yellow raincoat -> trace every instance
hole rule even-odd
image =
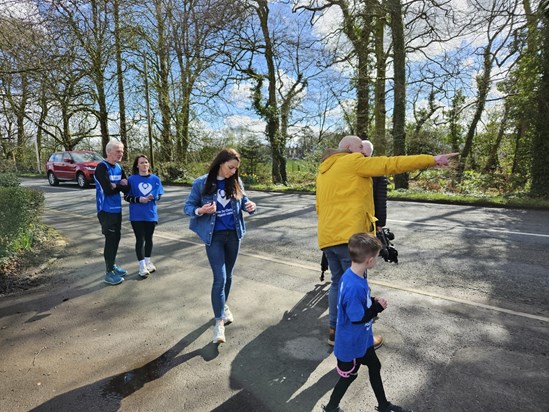
[[[316,210],[318,217],[318,242],[321,249],[331,246],[346,244],[352,235],[359,232],[364,232],[375,234],[375,225],[372,177],[397,174],[415,170],[424,169],[435,165],[434,156],[428,155],[397,156],[391,157],[364,157],[362,153],[337,152],[322,160],[316,182]]]

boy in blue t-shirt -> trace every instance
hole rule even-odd
[[[328,404],[322,408],[327,412],[340,412],[339,403],[350,385],[356,378],[360,365],[367,365],[369,372],[370,382],[378,403],[376,410],[383,412],[404,412],[408,410],[391,404],[386,398],[380,373],[381,364],[375,352],[372,328],[373,318],[387,307],[387,301],[382,298],[371,297],[365,271],[374,267],[382,245],[378,239],[366,233],[355,233],[349,240],[348,247],[351,260],[351,267],[344,272],[339,283],[337,325],[334,352],[337,359],[337,371],[341,376],[332,393]]]

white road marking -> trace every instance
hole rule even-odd
[[[442,295],[436,293],[428,292],[417,289],[405,287],[387,282],[373,280],[369,280],[369,283],[376,285],[406,292],[457,303],[477,308],[481,308],[496,312],[504,313],[517,316],[536,320],[549,323],[549,317],[511,310],[477,302],[473,302],[458,298]],[[318,265],[307,264],[291,261],[283,260],[277,257],[256,254],[241,251],[240,254],[253,258],[307,270],[318,272]],[[204,243],[187,240],[171,234],[161,232],[156,230],[154,236],[168,240],[194,245],[198,247],[203,247]],[[83,215],[71,212],[62,211],[65,215],[69,214],[82,219],[93,219],[88,215]],[[45,208],[54,211],[56,209],[49,208]],[[125,225],[129,225],[129,222],[124,222]],[[417,223],[415,222],[405,222],[408,223]]]
[[[486,228],[482,228],[475,226],[474,227],[468,226],[464,226],[455,224],[449,225],[430,223],[411,221],[396,220],[392,219],[387,219],[387,221],[396,222],[406,224],[420,225],[437,227],[439,228],[444,227],[447,229],[459,229],[479,231],[494,232],[492,233],[507,234],[516,235],[531,236],[549,238],[549,234],[543,234],[527,232],[523,232],[507,230]]]

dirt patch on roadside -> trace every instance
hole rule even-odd
[[[45,226],[40,228],[35,236],[35,240],[31,250],[24,251],[20,255],[6,260],[0,264],[0,296],[12,294],[53,282],[52,271],[46,270],[51,266],[61,257],[65,256],[67,243],[63,236],[53,228]]]

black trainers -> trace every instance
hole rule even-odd
[[[341,408],[337,407],[334,409],[327,409],[327,407],[326,405],[322,405],[322,411],[325,412],[344,412]]]
[[[378,405],[375,409],[380,412],[413,412],[412,410],[406,409],[396,405],[394,405],[389,402],[384,406],[383,407],[379,406]]]

